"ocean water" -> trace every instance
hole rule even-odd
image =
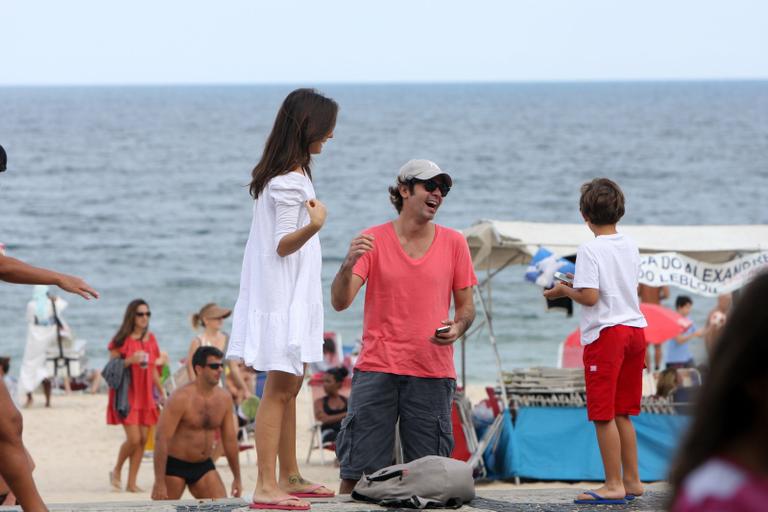
[[[320,88],[342,106],[334,136],[314,163],[313,174],[318,197],[328,205],[329,219],[321,234],[324,256],[323,279],[326,292],[353,236],[364,228],[396,217],[385,191],[402,163],[411,158],[430,158],[452,174],[455,183],[436,220],[457,230],[484,218],[580,223],[577,203],[580,183],[600,175],[618,180],[629,199],[625,224],[703,224],[768,223],[768,82],[654,83],[577,84],[328,85]],[[188,316],[209,300],[231,308],[236,300],[242,255],[251,219],[251,201],[246,188],[279,104],[292,86],[130,87],[0,88],[0,142],[9,151],[9,171],[0,177],[0,238],[12,257],[86,277],[103,295],[91,303],[70,295],[65,317],[79,336],[86,339],[92,364],[99,367],[107,358],[106,345],[120,324],[126,303],[139,296],[150,302],[153,328],[164,351],[181,358],[193,335]],[[524,267],[511,267],[497,277],[493,298],[499,348],[505,368],[555,364],[558,344],[577,324],[577,318],[546,312],[538,288],[523,281]],[[25,305],[32,295],[31,286],[0,285],[0,353],[13,356],[13,373],[18,372],[26,334]],[[467,376],[472,381],[492,380],[493,357],[487,338],[477,337],[467,344]],[[361,335],[362,294],[348,311],[336,313],[327,305],[326,328],[340,333],[348,345]],[[693,320],[701,323],[714,301],[694,296]]]

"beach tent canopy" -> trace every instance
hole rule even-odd
[[[540,247],[550,250],[558,257],[575,255],[578,246],[594,237],[585,224],[566,224],[487,220],[483,220],[462,231],[469,245],[474,265],[477,270],[496,270],[511,264],[527,264]],[[717,264],[728,262],[741,255],[768,251],[768,225],[659,226],[655,225],[622,225],[618,229],[636,241],[642,254],[674,252],[698,261]]]

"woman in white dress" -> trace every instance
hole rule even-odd
[[[253,218],[243,260],[239,296],[234,311],[232,333],[226,357],[243,360],[246,366],[268,373],[256,420],[256,443],[258,462],[258,478],[251,508],[270,509],[307,510],[310,504],[300,498],[333,496],[333,491],[306,481],[301,477],[296,459],[296,397],[301,387],[306,364],[322,360],[323,328],[323,308],[321,282],[321,254],[318,233],[325,222],[326,208],[315,196],[310,166],[311,155],[321,153],[324,143],[333,136],[338,106],[334,101],[310,89],[298,89],[289,94],[281,106],[259,162],[253,170],[250,191],[254,199]],[[276,459],[280,462],[279,479],[276,472]]]
[[[25,408],[33,403],[32,392],[42,383],[45,396],[45,406],[50,408],[51,390],[51,380],[46,364],[47,349],[57,342],[57,317],[67,306],[66,301],[59,297],[51,297],[48,292],[48,285],[36,285],[33,290],[33,299],[27,305],[26,317],[28,326],[26,344],[20,371],[18,386],[19,401],[26,396]],[[53,304],[55,300],[56,315],[54,315]]]

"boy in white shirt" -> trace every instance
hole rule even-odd
[[[605,178],[597,178],[581,187],[580,212],[596,238],[578,247],[573,286],[557,281],[554,287],[544,292],[546,298],[551,299],[566,296],[583,306],[580,324],[587,397],[588,419],[594,423],[606,477],[605,484],[597,490],[586,491],[574,501],[578,504],[621,504],[642,494],[643,488],[639,478],[636,434],[629,416],[639,414],[646,343],[643,329],[647,324],[639,308],[637,291],[640,261],[638,247],[629,237],[617,232],[616,225],[624,213],[624,196],[617,183]]]

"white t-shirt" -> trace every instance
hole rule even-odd
[[[610,235],[601,235],[582,245],[578,248],[573,287],[599,289],[598,302],[593,306],[582,306],[580,325],[582,345],[587,345],[598,339],[601,329],[620,324],[635,327],[646,327],[647,323],[639,308],[639,301],[637,293],[640,264],[639,251],[634,241],[620,233]]]

